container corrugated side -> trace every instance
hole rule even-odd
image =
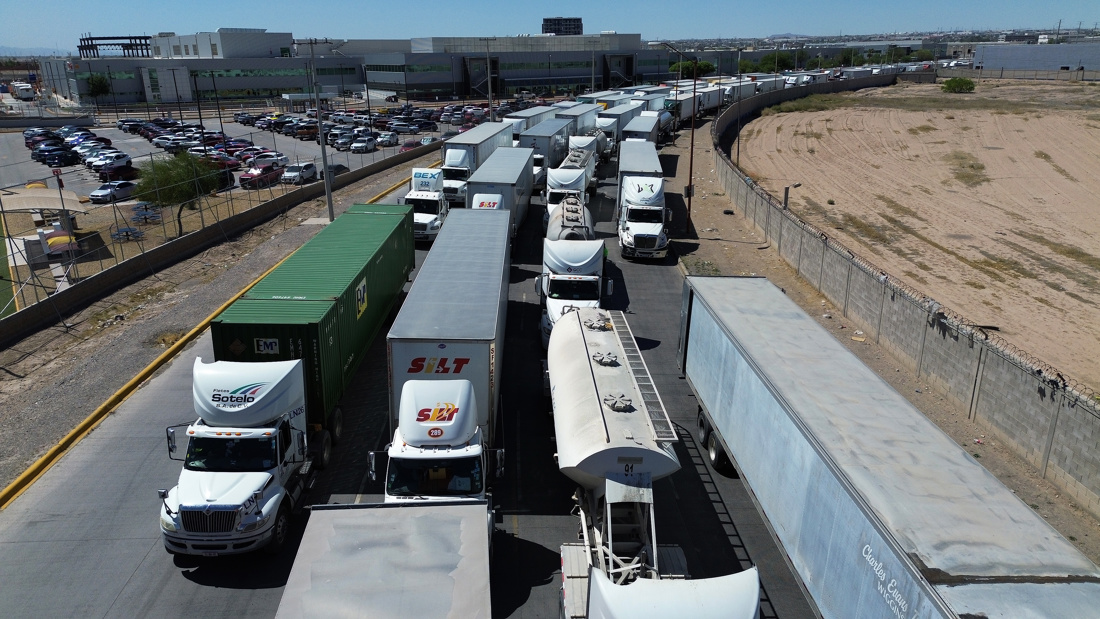
[[[342,337],[337,306],[333,302],[239,299],[212,321],[211,330],[215,361],[264,362],[302,359],[304,365],[309,423],[327,425],[328,414],[340,399],[345,383],[341,370],[341,359],[347,355],[343,348],[349,345],[349,339]]]

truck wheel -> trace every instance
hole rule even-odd
[[[697,439],[698,445],[703,446],[707,445],[710,432],[709,424],[701,408],[699,409],[697,420]]]
[[[265,552],[272,555],[278,554],[284,546],[289,535],[290,523],[290,514],[284,502],[280,507],[276,515],[272,529],[273,533],[268,545],[264,548]]]
[[[334,408],[331,419],[331,440],[333,445],[338,445],[342,437],[342,422],[342,410],[339,406]]]
[[[327,468],[331,460],[332,446],[332,440],[331,435],[328,430],[323,430],[315,436],[316,446],[314,449],[314,464],[318,470],[323,470]]]
[[[717,472],[724,475],[730,475],[735,473],[733,466],[724,450],[718,440],[716,433],[711,432],[706,443],[708,459],[713,469]]]

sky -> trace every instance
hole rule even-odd
[[[702,38],[759,38],[786,33],[816,36],[933,31],[1056,28],[1061,19],[1063,29],[1090,28],[1100,21],[1100,3],[1096,0],[1046,0],[1038,3],[1019,0],[929,0],[869,3],[854,0],[794,1],[695,0],[688,3],[647,0],[624,2],[556,0],[544,3],[548,10],[531,9],[531,3],[495,0],[468,2],[421,0],[416,3],[337,0],[310,3],[270,0],[260,3],[217,0],[186,0],[176,3],[140,1],[115,5],[100,5],[82,0],[5,0],[0,3],[0,47],[57,49],[75,51],[80,35],[103,36],[154,35],[162,31],[183,34],[214,31],[221,27],[265,28],[270,32],[291,32],[296,38],[367,39],[404,39],[437,36],[509,36],[540,33],[542,17],[582,17],[586,34],[609,30],[640,34],[644,40]]]

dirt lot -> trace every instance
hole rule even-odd
[[[801,182],[803,186],[791,190],[790,208],[802,218],[825,230],[899,280],[929,295],[976,324],[996,326],[1004,339],[1094,390],[1100,387],[1100,223],[1096,210],[1100,176],[1100,84],[1045,84],[986,81],[971,95],[946,95],[935,84],[903,85],[824,99],[821,110],[767,115],[746,126],[740,165],[774,195],[781,196],[785,185]]]
[[[928,86],[896,87],[852,94],[855,100],[899,98],[923,111],[885,107],[856,107],[763,117],[746,128],[752,135],[741,147],[741,163],[754,171],[768,169],[763,184],[781,198],[783,186],[800,181],[804,186],[792,190],[791,205],[803,218],[847,236],[846,242],[895,276],[918,275],[905,281],[980,324],[997,323],[1010,341],[1049,362],[1086,377],[1083,367],[1091,367],[1090,384],[1100,386],[1099,376],[1096,268],[1100,263],[1097,217],[1085,222],[1073,217],[1095,206],[1097,158],[1100,154],[1100,106],[1100,87],[1012,83],[977,91],[1043,109],[1022,114],[947,108],[938,90]],[[766,276],[843,343],[1096,563],[1100,561],[1100,524],[1023,460],[901,366],[871,340],[854,341],[856,327],[793,271],[745,218],[728,214],[731,202],[713,175],[713,148],[709,143],[709,121],[696,128],[693,226],[699,239],[687,238],[674,244],[689,272],[701,274],[753,274]],[[975,153],[990,179],[972,188],[962,183],[944,157],[956,150]],[[660,154],[678,160],[673,188],[687,185],[687,131]],[[1026,209],[1028,187],[1052,187],[1035,205]],[[974,145],[1026,151],[1014,157]],[[983,313],[973,314],[952,295],[956,292]],[[977,108],[1000,105],[997,99],[964,104]],[[820,131],[822,137],[792,136],[795,132]],[[859,231],[879,230],[873,241]],[[1049,153],[1050,160],[1034,156],[1033,150]],[[1053,168],[1059,164],[1074,182]],[[1012,148],[1004,135],[1020,141]],[[909,128],[936,124],[935,130]],[[1045,120],[1051,128],[1033,130]],[[1061,360],[1080,358],[1080,366]],[[1042,309],[1043,322],[1032,318]],[[824,166],[822,151],[831,152]],[[1053,132],[1062,131],[1063,145]],[[865,228],[853,222],[871,221]]]

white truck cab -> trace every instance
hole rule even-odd
[[[199,357],[194,364],[193,392],[194,406],[200,418],[193,423],[166,428],[169,456],[185,463],[175,488],[157,491],[162,502],[160,526],[166,550],[171,553],[210,556],[243,553],[264,547],[273,552],[280,550],[288,535],[292,510],[306,488],[311,462],[307,454],[304,375],[301,360],[258,363],[217,362],[204,364]]]
[[[600,308],[601,296],[606,253],[604,240],[553,240],[547,237],[544,241],[542,273],[535,280],[536,289],[545,306],[541,314],[540,331],[543,349],[548,347],[551,333],[556,322],[565,314],[580,308]],[[608,282],[608,295],[612,294],[612,287]]]
[[[415,240],[434,241],[440,230],[448,213],[449,206],[443,192],[443,174],[441,170],[430,168],[413,168],[410,182],[410,190],[404,198],[404,203],[413,207],[413,218],[414,222],[413,231]]]
[[[661,259],[667,255],[669,240],[666,227],[670,215],[665,205],[663,179],[650,177],[625,177],[622,183],[617,227],[621,252],[624,257],[650,258]]]
[[[387,450],[389,459],[385,485],[385,502],[436,500],[485,499],[486,475],[489,465],[481,431],[478,425],[477,410],[473,385],[469,380],[411,380],[404,383],[401,392],[398,427]]]

